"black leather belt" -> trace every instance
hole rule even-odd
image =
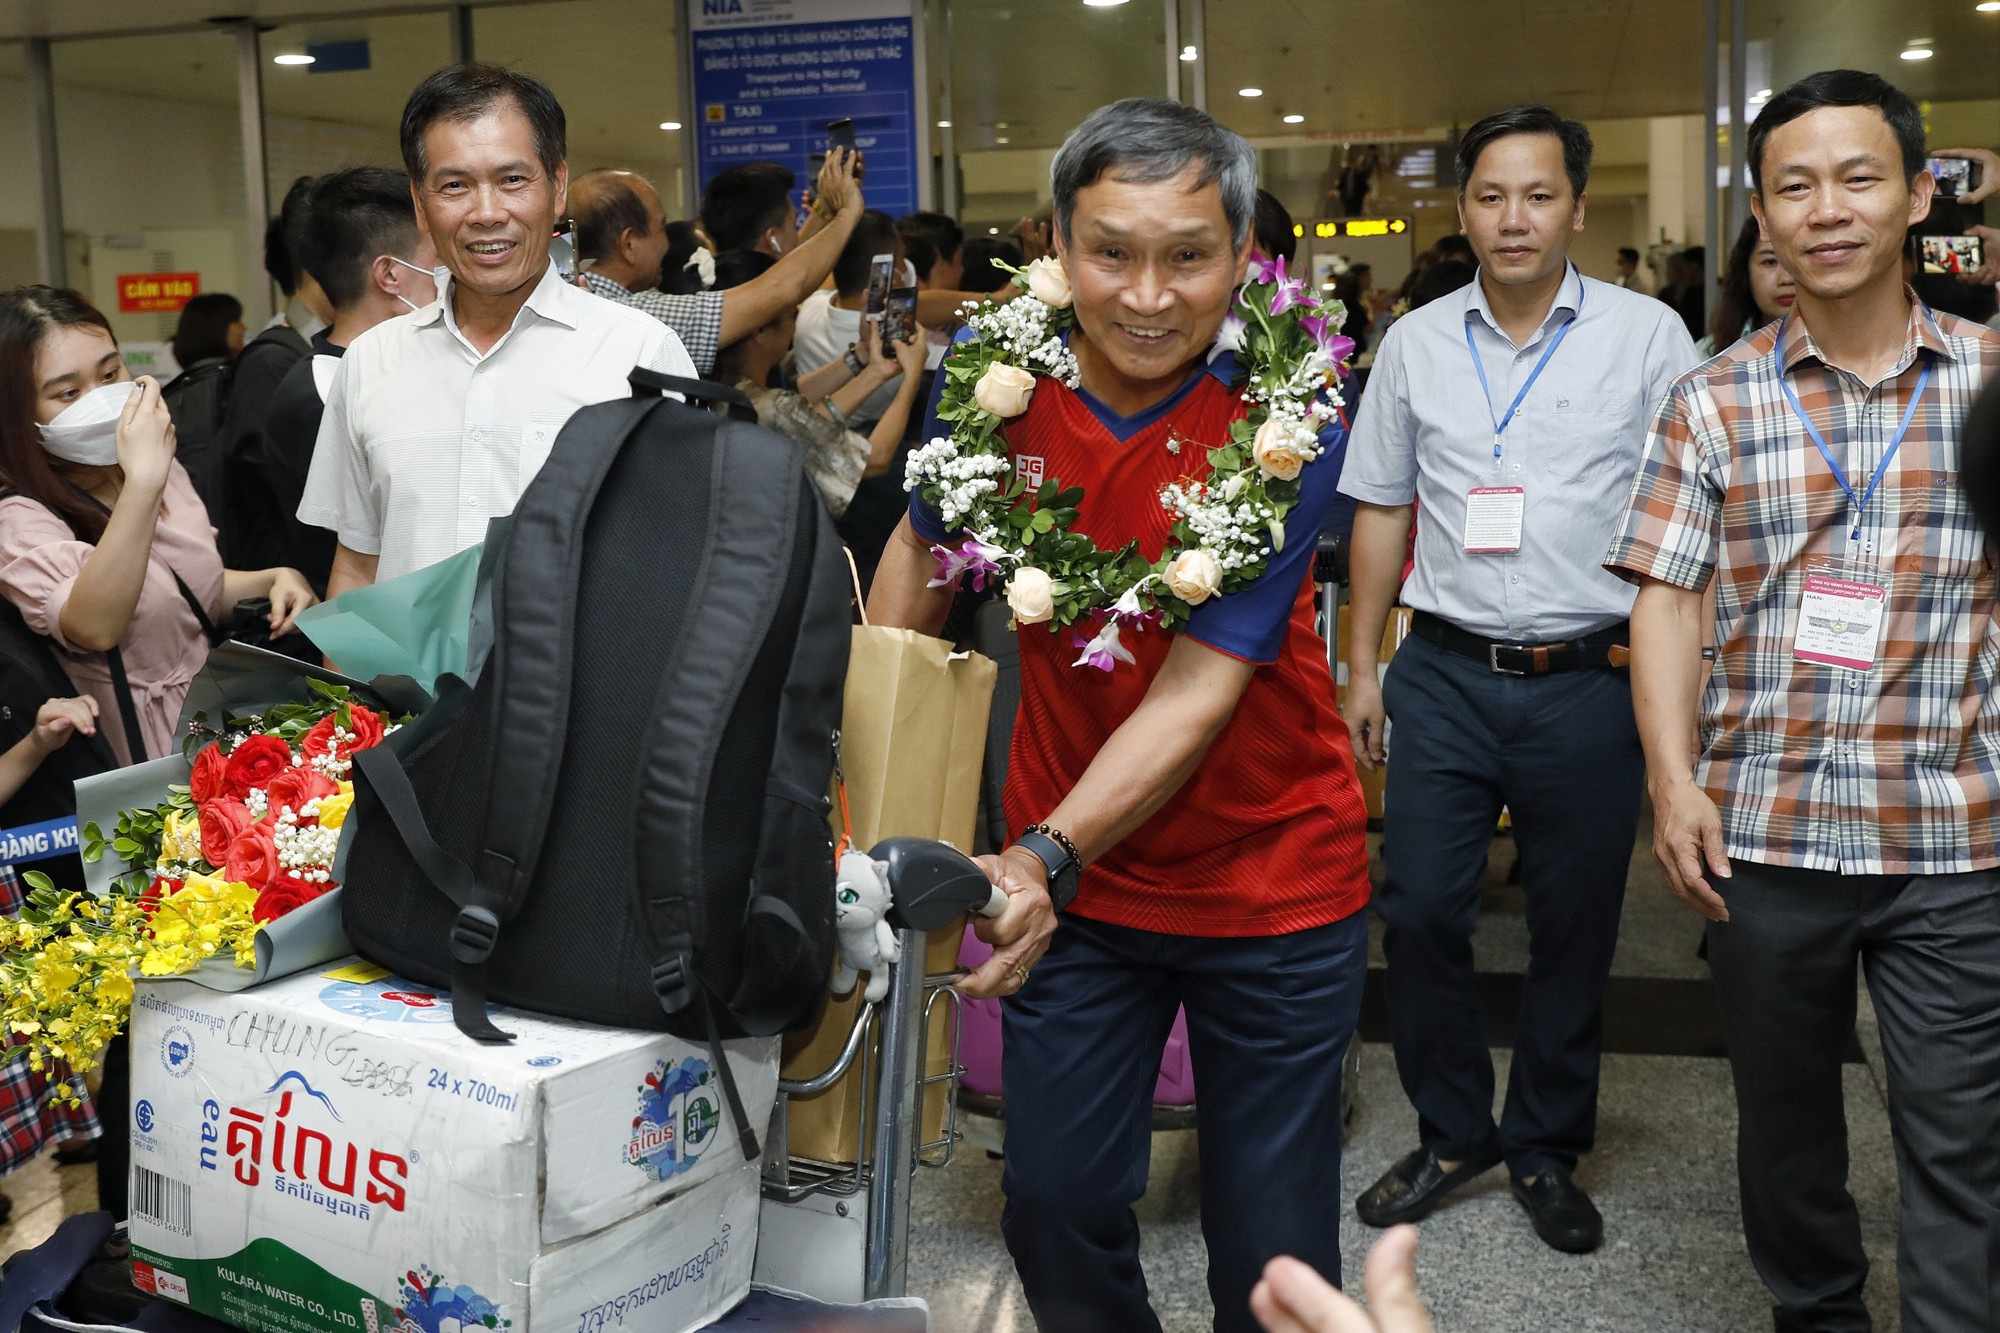
[[[1493,641],[1462,629],[1426,612],[1413,612],[1411,633],[1447,650],[1484,663],[1497,675],[1538,676],[1582,669],[1625,669],[1630,661],[1628,622],[1622,622],[1578,639],[1532,644]]]

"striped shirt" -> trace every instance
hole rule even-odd
[[[1677,381],[1656,419],[1621,531],[1605,559],[1612,571],[1697,591],[1716,579],[1716,651],[1701,706],[1701,752],[1696,778],[1719,807],[1728,855],[1759,863],[1853,874],[1952,874],[2000,865],[2000,633],[1993,548],[1972,513],[1959,483],[1961,428],[1983,384],[2000,366],[2000,336],[1958,317],[1936,315],[1913,300],[1908,337],[1895,371],[1875,387],[1827,364],[1800,319],[1782,326],[1763,329]],[[1861,671],[1798,660],[1793,651],[1806,579],[1819,573],[1888,590],[1874,668]],[[1859,495],[1880,467],[1928,363],[1929,383],[1852,541],[1854,508],[1780,387],[1782,374]]]

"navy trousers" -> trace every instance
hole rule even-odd
[[[1003,1054],[1006,1112],[1003,1231],[1040,1333],[1157,1333],[1161,1326],[1149,1304],[1132,1204],[1145,1193],[1149,1161],[1152,1092],[1177,1006],[1185,1006],[1197,1097],[1202,1221],[1217,1331],[1256,1330],[1248,1298],[1268,1260],[1292,1254],[1339,1282],[1340,1059],[1358,1019],[1367,955],[1367,914],[1359,912],[1328,926],[1272,937],[1206,938],[1171,936],[1068,917],[1024,990],[1004,1003]]]
[[[1385,992],[1399,1077],[1419,1117],[1420,1141],[1444,1160],[1461,1161],[1499,1152],[1518,1179],[1552,1165],[1570,1169],[1594,1143],[1601,1044],[1601,1003],[1612,960],[1638,817],[1644,768],[1626,673],[1587,669],[1532,678],[1495,674],[1487,665],[1412,636],[1398,649],[1384,680],[1384,700],[1392,724],[1384,803],[1384,882],[1375,904],[1385,923]],[[1494,1073],[1478,1005],[1472,944],[1489,847],[1503,805],[1511,814],[1526,897],[1529,962],[1505,1107],[1497,1127],[1493,1117]]]

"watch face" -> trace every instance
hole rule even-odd
[[[1073,862],[1066,862],[1063,866],[1050,880],[1051,897],[1058,908],[1066,908],[1077,896],[1080,886],[1080,875],[1078,869]]]

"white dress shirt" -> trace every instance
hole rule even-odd
[[[1636,591],[1602,567],[1603,551],[1619,527],[1653,420],[1674,380],[1698,362],[1692,342],[1672,307],[1570,269],[1541,327],[1519,347],[1501,330],[1478,281],[1410,313],[1392,324],[1380,347],[1349,440],[1340,489],[1357,500],[1386,507],[1418,502],[1414,573],[1403,590],[1402,602],[1493,640],[1538,643],[1579,637],[1627,618]],[[1520,549],[1508,554],[1468,554],[1463,539],[1470,491],[1476,487],[1523,488],[1526,509]],[[1504,415],[1571,316],[1575,322],[1505,430],[1496,459],[1494,419]],[[1485,369],[1492,401],[1483,393],[1468,344],[1468,330]]]
[[[800,307],[793,340],[795,360],[799,373],[805,374],[842,358],[850,347],[859,341],[863,324],[862,312],[842,309],[832,304],[833,289],[822,289],[813,293]],[[851,423],[862,424],[878,421],[895,401],[896,385],[893,379],[869,394],[854,411],[847,414]],[[873,349],[878,358],[882,353],[879,344]]]
[[[438,302],[371,328],[353,341],[334,377],[298,516],[300,521],[334,530],[345,547],[378,557],[377,579],[387,579],[436,563],[483,540],[489,519],[510,513],[571,415],[583,406],[627,397],[629,372],[637,366],[690,378],[697,372],[674,331],[648,314],[562,283],[552,264],[498,344],[482,356],[460,330],[451,311],[451,283],[441,283]]]

